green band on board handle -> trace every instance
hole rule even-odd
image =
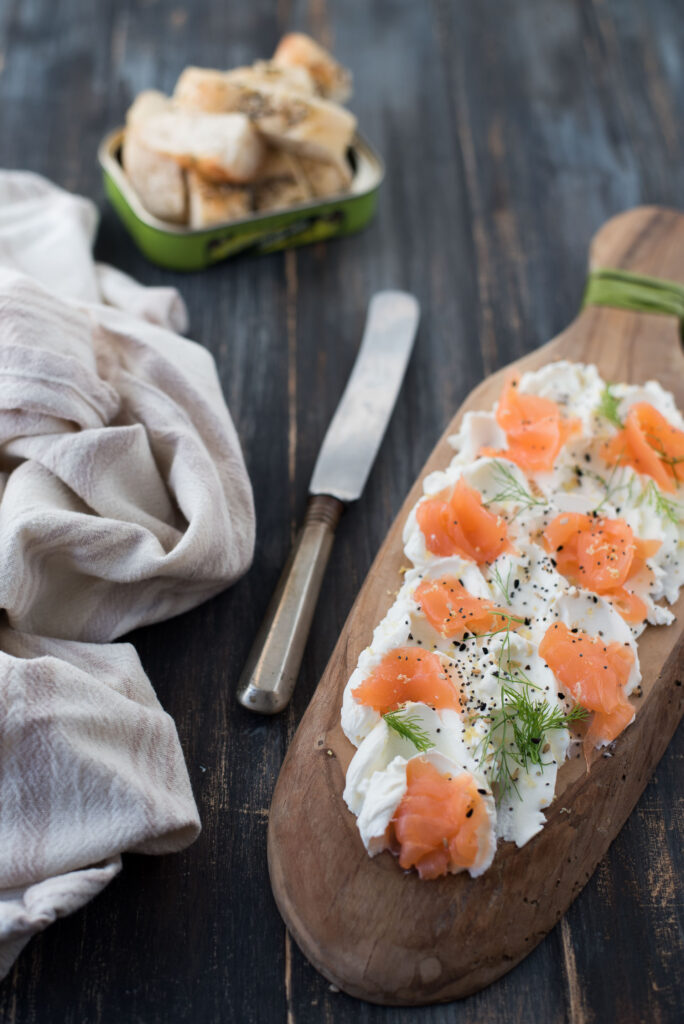
[[[590,272],[584,294],[582,306],[597,305],[609,306],[641,312],[672,315],[684,321],[684,287],[676,282],[614,269],[598,269]]]

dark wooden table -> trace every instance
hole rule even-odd
[[[439,1022],[668,1022],[680,1019],[684,1001],[682,871],[684,733],[681,728],[634,813],[590,882],[560,924],[517,969],[484,992],[464,1002],[416,1011],[372,1007],[338,993],[306,963],[286,934],[268,888],[265,845],[269,800],[283,756],[371,560],[406,492],[455,407],[483,375],[557,334],[579,307],[590,235],[613,213],[645,201],[684,207],[684,17],[679,0],[520,0],[509,4],[488,0],[308,0],[235,0],[0,0],[0,164],[34,170],[97,200],[104,210],[96,254],[148,282],[178,284],[190,306],[191,336],[213,351],[254,484],[259,537],[253,569],[234,589],[175,621],[139,631],[133,638],[161,700],[177,722],[205,829],[188,852],[166,858],[126,857],[124,871],[96,901],[33,940],[0,990],[0,1019],[15,1024],[176,1024],[348,1021],[435,1024]],[[310,30],[355,71],[354,111],[389,166],[376,222],[361,236],[288,254],[239,260],[191,277],[166,273],[144,262],[104,203],[95,156],[98,141],[145,86],[170,90],[184,65],[231,66],[269,55],[284,29]],[[252,717],[234,702],[235,682],[300,518],[316,451],[351,367],[370,295],[386,285],[408,288],[419,297],[424,313],[409,376],[363,499],[345,515],[327,575],[294,704],[275,721]]]

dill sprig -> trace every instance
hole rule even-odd
[[[677,484],[681,483],[677,468],[680,464],[684,463],[684,457],[678,457],[670,456],[665,450],[662,440],[652,433],[646,433],[646,437],[657,456],[663,464],[669,467]]]
[[[519,666],[514,664],[511,646],[511,633],[513,624],[522,625],[528,624],[527,620],[508,613],[501,612],[496,614],[503,620],[502,625],[486,633],[471,634],[473,638],[490,640],[498,636],[502,636],[498,657],[496,675],[500,682],[522,683],[536,690],[536,686]]]
[[[500,567],[492,567],[491,575],[495,584],[501,592],[507,605],[511,605],[510,585],[513,566],[510,562],[505,582]]]
[[[657,514],[666,518],[675,525],[680,525],[684,520],[684,508],[676,502],[665,497],[653,481],[649,481],[636,502],[639,505],[646,502],[652,506]]]
[[[382,716],[387,725],[399,735],[408,740],[421,752],[425,752],[435,746],[428,733],[421,727],[419,718],[414,714],[405,714],[405,704],[399,708],[386,713]]]
[[[614,394],[612,390],[612,384],[607,383],[602,392],[597,410],[599,414],[610,421],[613,425],[620,429],[623,429],[623,423],[619,417],[618,410],[620,400]]]
[[[564,728],[572,722],[585,718],[588,712],[578,704],[567,714],[548,703],[544,697],[535,700],[532,692],[541,690],[513,660],[510,635],[512,623],[525,621],[506,614],[504,626],[477,636],[489,638],[503,634],[497,667],[497,675],[500,687],[500,707],[487,715],[479,714],[474,717],[488,719],[489,729],[478,745],[481,768],[487,762],[491,763],[490,782],[498,787],[497,804],[501,802],[510,790],[514,790],[518,798],[522,800],[516,781],[520,769],[527,770],[534,764],[543,766],[542,754],[548,732]]]
[[[625,467],[621,463],[622,453],[621,453],[612,468],[608,479],[594,471],[588,471],[591,476],[598,481],[603,488],[605,492],[604,496],[599,504],[592,510],[595,515],[598,514],[605,505],[610,502],[612,503],[614,498],[623,491],[627,491],[627,498],[631,497],[633,478],[631,474],[626,482],[624,481]],[[616,477],[618,470],[622,470],[622,474],[618,482]]]
[[[580,705],[575,705],[567,715],[560,708],[551,706],[545,699],[534,700],[527,683],[520,690],[507,683],[501,684],[501,707],[491,715],[489,731],[482,741],[481,763],[491,758],[490,784],[497,784],[499,804],[510,789],[514,789],[520,799],[516,781],[520,769],[527,771],[534,765],[542,767],[549,763],[542,759],[548,732],[565,728],[573,722],[586,718],[588,711]]]
[[[502,624],[496,628],[484,633],[471,633],[469,638],[479,640],[490,640],[498,636],[504,635],[499,653],[498,670],[499,675],[505,671],[510,671],[511,659],[511,650],[510,635],[513,624],[522,625],[526,624],[525,619],[505,612],[497,612],[496,617],[502,619]],[[503,669],[504,658],[506,665],[506,670]]]
[[[498,460],[494,460],[493,465],[494,479],[500,490],[484,504],[511,502],[515,502],[522,505],[517,514],[522,510],[540,506],[545,506],[549,503],[544,499],[538,498],[523,486],[511,469]]]
[[[496,613],[497,618],[503,619],[502,625],[487,632],[481,633],[471,633],[470,637],[474,639],[491,639],[504,633],[504,638],[502,644],[502,651],[505,647],[510,653],[510,633],[513,624],[522,625],[528,624],[524,618],[503,611]]]

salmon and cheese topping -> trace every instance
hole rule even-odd
[[[475,877],[490,867],[499,838],[522,846],[543,828],[559,770],[568,757],[584,756],[588,768],[630,725],[638,712],[641,675],[636,641],[648,624],[667,625],[684,579],[684,422],[671,395],[653,381],[641,386],[605,383],[594,366],[559,362],[508,380],[493,411],[465,413],[459,432],[450,439],[454,452],[451,463],[423,480],[423,495],[407,518],[404,531],[405,566],[396,597],[361,655],[343,694],[342,727],[357,750],[349,766],[344,795],[369,855],[391,850],[400,867],[426,880],[465,870]]]

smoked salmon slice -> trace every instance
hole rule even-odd
[[[674,493],[677,485],[684,482],[684,432],[672,426],[658,410],[648,403],[642,402],[632,406],[627,414],[623,430],[603,446],[602,455],[609,465],[629,465],[639,473],[651,476],[663,490]]]
[[[641,622],[646,622],[648,618],[648,608],[645,602],[638,595],[624,587],[613,592],[605,593],[603,596],[614,606],[616,610],[627,623],[631,625],[635,625]]]
[[[467,631],[487,633],[502,627],[510,622],[513,629],[516,625],[507,611],[490,600],[471,595],[457,578],[446,576],[438,579],[423,580],[414,592],[413,597],[420,606],[425,617],[435,630],[448,639],[460,637]]]
[[[507,435],[508,450],[497,451],[484,447],[479,454],[504,457],[514,462],[525,471],[534,472],[552,470],[559,451],[568,439],[581,431],[580,419],[563,419],[557,404],[550,399],[519,392],[519,377],[514,376],[508,382],[498,403],[495,419]]]
[[[451,491],[445,490],[433,497],[420,502],[416,510],[417,522],[425,538],[426,546],[433,554],[441,556],[457,555],[480,564],[493,561],[503,552],[512,550],[507,538],[507,529],[505,521],[485,508],[480,493],[466,483],[463,479],[459,479]]]
[[[454,684],[439,655],[417,646],[398,647],[388,653],[361,684],[352,691],[352,695],[358,703],[371,707],[382,714],[395,710],[407,701],[420,702],[438,709],[460,709],[462,701],[460,691]]]
[[[423,757],[415,757],[407,762],[407,788],[391,822],[398,847],[400,866],[406,870],[416,868],[421,879],[434,879],[447,873],[466,869],[477,870],[490,856],[492,827],[484,797],[485,790],[478,791],[477,783],[471,773],[441,774],[436,767]]]
[[[599,518],[581,513],[562,513],[554,518],[543,533],[544,545],[555,561],[558,571],[571,582],[603,596],[615,604],[616,608],[627,622],[634,623],[644,620],[648,608],[640,598],[624,586],[643,568],[646,559],[655,553],[662,543],[657,540],[644,540],[635,537],[631,528],[624,519]]]
[[[539,646],[539,653],[564,688],[568,690],[577,703],[594,713],[584,740],[585,755],[588,765],[594,748],[613,741],[634,718],[634,711],[624,692],[634,661],[633,650],[628,646],[614,641],[608,645],[580,630],[570,630],[564,623],[556,622],[548,628]]]

